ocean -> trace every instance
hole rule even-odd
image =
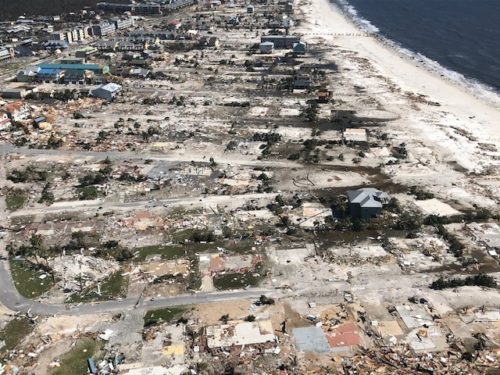
[[[458,81],[476,89],[500,93],[500,0],[334,0],[352,19],[366,31],[378,34],[402,52],[412,56],[451,79]]]

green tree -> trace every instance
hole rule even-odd
[[[47,182],[44,187],[41,194],[41,198],[39,199],[39,203],[46,203],[49,205],[51,205],[54,201],[54,195],[51,191],[51,184],[48,182]]]

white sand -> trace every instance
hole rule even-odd
[[[500,118],[500,97],[495,105],[478,99],[457,84],[444,79],[436,73],[424,69],[408,58],[404,57],[394,50],[372,37],[334,36],[329,34],[363,33],[351,21],[345,18],[341,11],[327,0],[313,0],[312,5],[304,7],[310,23],[304,25],[300,31],[305,33],[305,37],[309,39],[315,38],[315,34],[319,36],[323,35],[326,42],[348,49],[356,51],[362,56],[367,58],[375,64],[382,74],[391,78],[404,90],[411,91],[429,96],[431,100],[439,102],[442,106],[438,109],[442,111],[451,112],[464,119],[475,116],[473,123],[481,125],[480,130],[487,133],[497,144],[500,139],[500,128],[498,122]]]
[[[445,195],[455,189],[465,193],[458,198],[462,203],[490,206],[498,199],[498,168],[500,164],[500,139],[500,97],[492,93],[487,99],[476,97],[474,92],[460,84],[445,78],[416,61],[394,49],[375,37],[363,32],[334,5],[327,0],[306,0],[299,5],[306,18],[294,32],[301,34],[306,42],[321,49],[326,60],[335,62],[339,67],[340,75],[329,84],[335,98],[341,98],[345,103],[343,108],[380,115],[387,113],[387,125],[384,129],[395,143],[404,143],[408,144],[409,157],[404,163],[385,167],[384,171],[402,184],[425,186],[439,196],[446,199],[454,198]],[[487,174],[488,184],[453,168],[453,163],[468,171]],[[360,87],[367,95],[353,95],[353,85]],[[414,100],[422,94],[425,100]],[[436,101],[440,106],[430,105]]]

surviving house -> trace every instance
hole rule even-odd
[[[36,79],[38,82],[55,83],[60,83],[62,79],[64,76],[64,71],[60,69],[54,68],[40,68],[37,75]]]
[[[89,57],[98,53],[98,52],[97,48],[89,46],[87,46],[83,48],[76,51],[75,53],[75,57],[80,58],[88,59]]]
[[[292,50],[295,55],[303,55],[306,53],[307,47],[306,43],[304,42],[298,42],[293,45],[293,49]]]
[[[296,44],[300,42],[300,38],[299,36],[287,35],[268,35],[266,36],[262,36],[261,39],[261,43],[266,42],[270,42],[274,43],[274,48],[279,49],[289,49],[293,48],[294,44]]]
[[[67,41],[63,40],[50,40],[44,43],[44,47],[48,50],[54,51],[55,50],[60,49],[58,50],[66,49],[70,46],[69,45]]]
[[[92,71],[84,70],[69,70],[65,72],[64,79],[64,83],[71,84],[84,84],[91,83],[95,75]]]
[[[25,68],[18,71],[16,75],[16,80],[19,82],[33,82],[36,78],[40,69],[40,67],[36,66],[29,66]]]
[[[306,90],[312,87],[312,83],[311,79],[307,76],[295,76],[293,80],[293,90]]]
[[[38,65],[42,69],[56,69],[61,70],[66,72],[73,71],[90,71],[97,75],[109,73],[109,67],[105,65],[103,66],[96,64],[74,64],[76,63],[68,64],[64,64],[55,62],[57,63],[45,63]]]
[[[150,74],[150,70],[142,68],[133,68],[131,69],[130,70],[128,75],[131,77],[138,78],[146,79]]]
[[[91,95],[94,97],[102,99],[109,101],[113,100],[121,91],[123,87],[119,85],[114,83],[109,83],[104,85],[103,85],[91,91]]]
[[[274,51],[274,43],[269,41],[265,42],[260,43],[259,48],[260,52],[266,54],[273,53]]]
[[[382,210],[384,204],[388,203],[389,199],[387,194],[375,188],[360,188],[362,189],[348,191],[347,195],[349,207],[349,213],[351,217],[357,219],[368,220],[378,215]]]

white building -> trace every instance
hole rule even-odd
[[[122,90],[122,86],[114,83],[110,83],[103,85],[91,91],[91,95],[94,97],[102,99],[109,101],[113,100],[121,91]]]

